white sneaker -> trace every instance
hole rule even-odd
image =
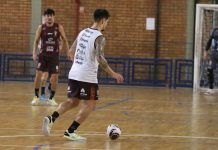
[[[49,136],[50,134],[51,129],[54,123],[52,121],[52,116],[49,116],[48,117],[44,117],[43,122],[42,131],[45,136]],[[51,122],[49,118],[50,117],[51,117]]]
[[[53,106],[58,106],[58,102],[57,104],[54,98],[51,99],[48,99],[48,105]]]
[[[212,95],[216,92],[212,89],[209,89],[203,94],[208,95]]]
[[[31,103],[33,106],[38,105],[40,102],[39,98],[36,96],[34,96]]]
[[[67,129],[64,134],[64,137],[70,140],[76,141],[81,140],[86,140],[86,138],[79,135],[75,133],[69,133]]]

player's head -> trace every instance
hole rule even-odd
[[[55,15],[55,11],[53,9],[49,8],[44,11],[44,15],[45,23],[49,25],[52,25],[54,22]]]
[[[108,11],[105,9],[96,9],[93,16],[95,24],[96,23],[98,23],[102,31],[106,28],[110,15]]]

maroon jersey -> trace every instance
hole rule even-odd
[[[40,53],[45,56],[52,56],[50,57],[54,56],[58,56],[59,54],[59,49],[60,37],[60,33],[58,24],[54,23],[53,26],[49,27],[46,24],[42,24],[42,28],[40,37],[41,39],[41,48]]]

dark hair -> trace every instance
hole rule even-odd
[[[96,9],[93,16],[94,17],[94,21],[97,22],[104,18],[107,19],[111,16],[110,15],[109,12],[105,9]]]
[[[55,11],[53,9],[49,8],[44,11],[44,16],[47,15],[55,15]]]

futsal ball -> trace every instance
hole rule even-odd
[[[108,125],[107,129],[107,133],[108,137],[112,140],[115,140],[119,138],[121,134],[121,130],[118,125],[113,124],[109,124],[111,125]]]

